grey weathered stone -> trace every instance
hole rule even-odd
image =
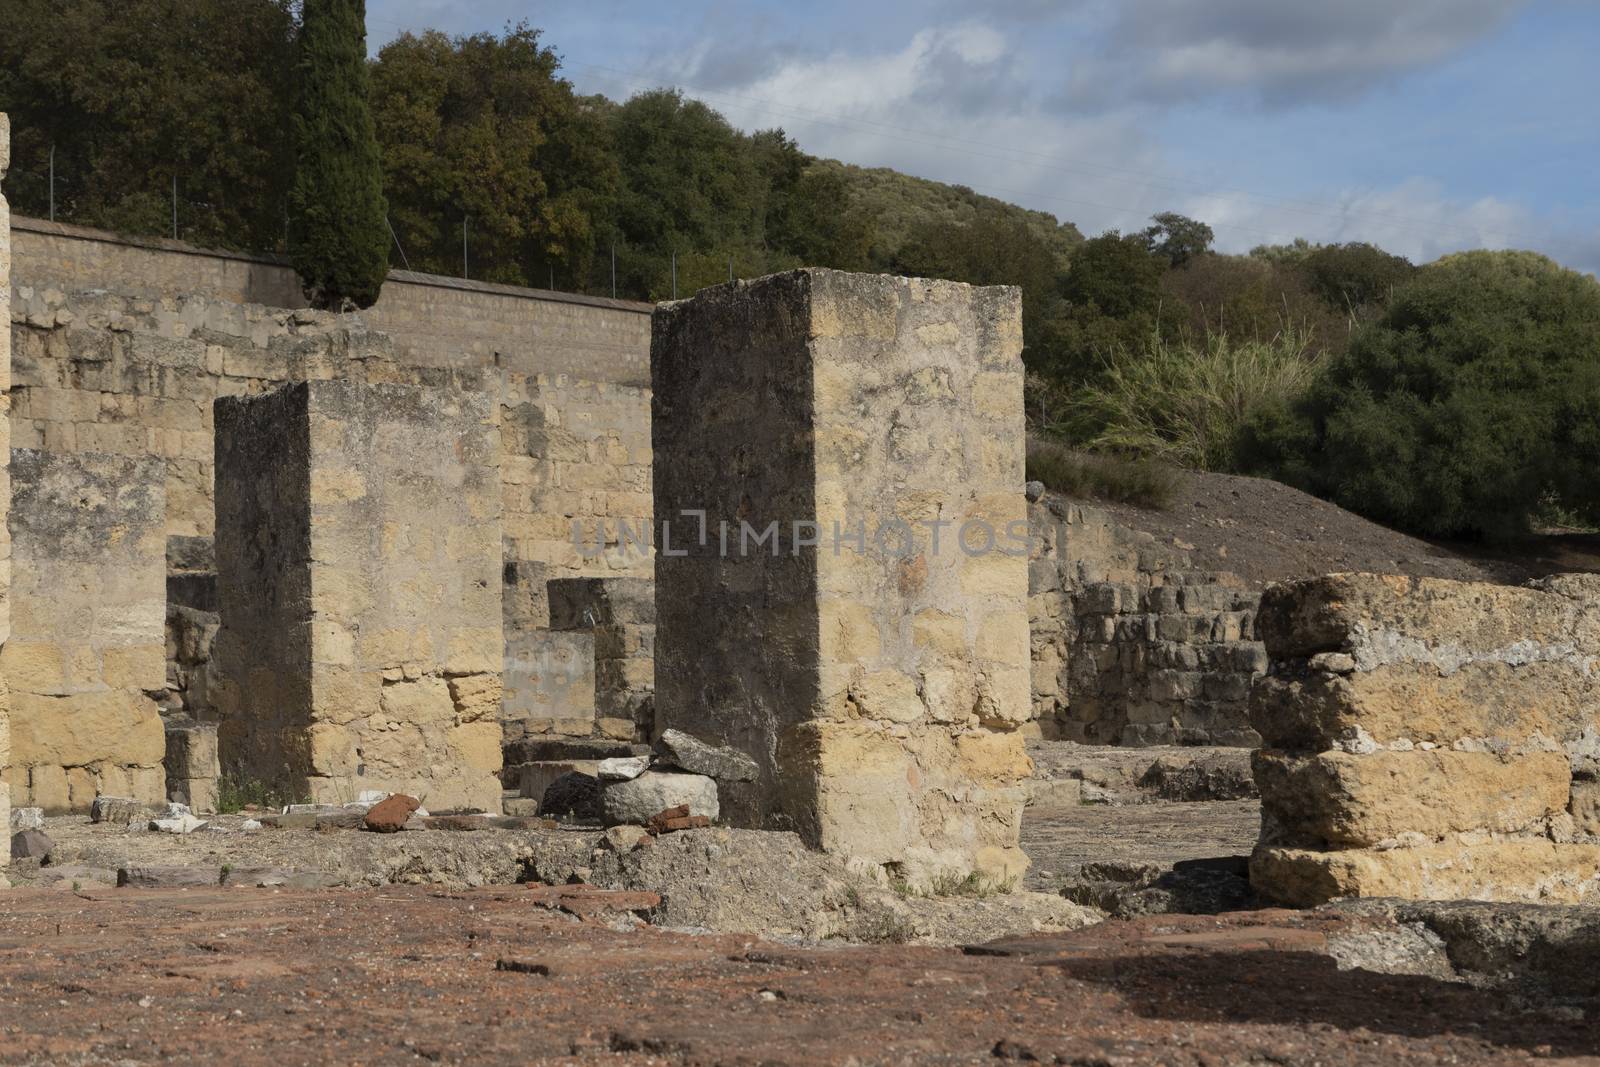
[[[41,830],[25,830],[10,836],[11,855],[15,859],[43,859],[49,856],[55,848],[55,842]]]
[[[91,804],[90,817],[92,822],[116,825],[127,825],[142,818],[146,813],[145,806],[133,798],[106,796],[96,796]]]
[[[9,818],[9,832],[16,832],[28,830],[41,830],[44,826],[44,816],[43,809],[38,807],[19,807],[11,810]]]
[[[627,823],[642,824],[665,809],[687,804],[691,815],[702,815],[714,820],[720,814],[717,784],[714,779],[696,774],[649,771],[632,780],[606,783],[602,795],[602,815],[608,825]]]
[[[712,746],[678,729],[666,729],[655,744],[661,762],[684,771],[708,776],[722,782],[747,782],[756,780],[759,774],[759,767],[755,760],[734,748]]]
[[[626,781],[637,777],[649,768],[649,757],[635,756],[633,757],[617,757],[601,760],[598,764],[598,777],[604,781]],[[691,771],[695,768],[684,768]]]

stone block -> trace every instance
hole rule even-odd
[[[654,582],[649,579],[632,577],[581,577],[549,580],[548,587],[550,630],[591,630],[597,627],[625,624],[654,625],[656,615]]]
[[[1536,752],[1504,757],[1488,752],[1462,752],[1446,750],[1365,753],[1328,752],[1301,758],[1265,749],[1254,754],[1254,772],[1262,795],[1264,823],[1286,835],[1285,843],[1305,842],[1344,847],[1369,847],[1415,834],[1430,839],[1474,831],[1511,835],[1543,835],[1548,818],[1567,809],[1570,789],[1569,759],[1561,752]]]
[[[11,800],[23,803],[25,790],[50,811],[86,811],[104,780],[118,787],[137,768],[159,767],[165,749],[158,706],[147,694],[165,688],[165,506],[163,466],[156,460],[82,453],[66,454],[18,449],[11,453],[13,504],[8,517],[13,582],[8,603],[13,625],[0,657],[10,694]]]
[[[896,870],[915,881],[974,871],[1002,881],[1027,865],[1016,838],[1027,762],[1018,728],[1030,718],[1027,553],[1016,548],[1027,532],[1019,300],[1015,289],[806,270],[708,289],[656,312],[652,350],[652,435],[657,546],[656,718],[712,745],[734,747],[757,761],[759,778],[723,790],[724,818],[737,825],[798,831],[810,844]]]
[[[1254,851],[1250,864],[1251,884],[1268,899],[1294,907],[1312,907],[1338,897],[1388,897],[1422,900],[1470,900],[1578,904],[1600,900],[1600,844],[1557,844],[1548,840],[1525,839],[1474,843],[1446,842],[1384,850],[1356,849],[1325,851],[1263,846]]]
[[[165,765],[169,779],[219,778],[221,773],[217,742],[217,725],[213,723],[200,723],[189,720],[168,720],[165,724]]]
[[[634,778],[625,780],[608,780],[602,783],[602,814],[607,825],[642,824],[665,810],[683,805],[687,806],[690,814],[716,820],[719,814],[718,791],[717,783],[711,778],[698,774],[649,771]]]
[[[430,388],[321,380],[287,385],[269,394],[218,398],[215,409],[217,510],[216,547],[221,625],[213,652],[222,765],[308,793],[314,801],[340,802],[370,790],[418,795],[431,810],[500,810],[500,728],[493,715],[504,661],[498,399],[464,384]]]

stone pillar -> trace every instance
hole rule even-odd
[[[10,499],[9,466],[10,441],[9,418],[11,376],[10,371],[10,222],[7,201],[0,189],[0,651],[9,636],[10,617],[9,602],[11,555],[7,517]],[[0,660],[0,865],[8,864],[10,857],[9,813],[10,809],[10,703],[8,681]],[[9,118],[0,111],[0,183],[9,168]],[[4,876],[0,875],[0,888],[5,886]]]
[[[797,830],[810,844],[873,864],[914,883],[971,872],[1008,882],[1026,868],[1017,837],[1029,764],[1018,727],[1030,717],[1020,295],[1014,288],[803,270],[714,288],[656,311],[652,343],[654,510],[657,521],[657,723],[752,755],[762,772],[748,788],[724,784],[724,815],[736,824]]]
[[[1251,716],[1265,747],[1253,756],[1262,801],[1262,835],[1251,861],[1251,881],[1263,895],[1296,906],[1311,906],[1339,896],[1584,903],[1600,899],[1600,676],[1600,575],[1562,575],[1520,587],[1366,574],[1338,574],[1270,586],[1262,598],[1258,625],[1272,668],[1252,689]]]
[[[11,597],[16,625],[0,656],[12,699],[12,800],[55,812],[88,811],[97,793],[157,803],[164,799],[164,734],[155,695],[165,688],[165,469],[160,459],[16,449],[11,455],[15,497],[8,524],[18,567]]]
[[[268,782],[326,803],[350,801],[366,790],[402,791],[420,797],[430,809],[500,809],[502,621],[498,400],[483,392],[315,380],[288,385],[269,394],[216,400],[217,567],[221,625],[213,653],[222,773]]]

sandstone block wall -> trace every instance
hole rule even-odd
[[[509,558],[545,562],[549,578],[610,574],[650,578],[654,570],[647,540],[651,523],[649,398],[648,389],[564,378],[520,378],[507,375],[504,395],[503,436],[504,524]]]
[[[1559,576],[1523,588],[1390,576],[1342,574],[1270,587],[1262,599],[1259,627],[1273,666],[1252,694],[1251,715],[1266,747],[1255,756],[1255,773],[1263,798],[1263,834],[1251,864],[1252,880],[1262,892],[1289,903],[1309,904],[1340,896],[1581,902],[1600,900],[1600,804],[1595,803],[1600,737],[1600,576]]]
[[[589,635],[593,643],[594,705],[597,731],[603,736],[615,739],[646,741],[651,738],[654,724],[654,690],[656,615],[654,580],[642,578],[588,578],[553,579],[549,584],[551,630]]]
[[[365,326],[392,336],[400,362],[417,367],[501,369],[523,376],[561,376],[641,386],[648,382],[649,304],[508,286],[402,271],[391,271],[378,304],[360,315]],[[298,309],[305,302],[292,268],[282,259],[206,250],[163,239],[122,237],[108,232],[32,219],[14,219],[16,255],[13,283],[37,293],[106,290],[161,304],[174,299]]]
[[[5,326],[9,323],[11,251],[10,218],[7,201],[0,186],[0,650],[9,636],[10,538],[6,520],[10,501],[9,472],[10,435],[10,335]],[[8,864],[10,855],[9,811],[10,805],[10,697],[2,657],[0,657],[0,838],[0,865]],[[9,118],[0,111],[0,184],[4,180],[9,164]],[[4,887],[4,877],[0,875],[0,888]]]
[[[199,289],[151,297],[118,290],[73,290],[19,283],[11,318],[17,357],[17,445],[57,452],[89,451],[161,459],[165,468],[169,534],[177,538],[209,537],[214,526],[213,402],[218,396],[256,395],[293,380],[347,380],[451,389],[462,383],[499,392],[502,404],[503,511],[509,558],[547,562],[554,576],[604,573],[650,575],[650,552],[619,544],[618,521],[629,520],[630,531],[649,526],[649,393],[640,387],[583,381],[561,375],[530,375],[460,359],[457,366],[415,363],[415,355],[355,317],[234,303]],[[574,544],[573,521],[584,530],[586,547],[600,522],[609,544],[591,556]]]
[[[918,881],[942,872],[1014,877],[1027,863],[1017,843],[1027,761],[1019,727],[1030,718],[1026,551],[965,553],[954,541],[964,522],[979,519],[1003,538],[1014,523],[1026,534],[1020,299],[1015,289],[805,270],[713,288],[656,312],[652,350],[655,518],[670,528],[657,542],[657,721],[714,743],[735,745],[758,761],[762,776],[748,791],[723,786],[723,815],[743,825],[797,829],[807,841]],[[741,519],[757,534],[776,521],[779,544],[738,551]],[[834,548],[834,523],[846,534],[865,521],[864,549]],[[912,543],[875,535],[892,520],[914,525]],[[705,511],[706,538],[683,512]],[[941,522],[942,544],[934,551],[930,522]],[[719,546],[722,523],[729,523],[730,551]]]
[[[53,811],[86,811],[97,792],[158,803],[164,796],[164,741],[159,709],[152,696],[165,689],[165,553],[163,476],[158,460],[88,454],[66,455],[17,448],[11,454],[15,501],[8,520],[16,565],[11,601],[13,631],[0,655],[0,665],[13,695],[11,800]]]
[[[1030,519],[1035,537],[1029,598],[1034,713],[1041,735],[1080,742],[1123,745],[1198,744],[1253,747],[1260,742],[1248,719],[1248,695],[1252,682],[1267,669],[1266,651],[1254,634],[1258,595],[1232,574],[1195,569],[1185,551],[1156,544],[1151,535],[1123,527],[1101,509],[1046,498],[1030,506]]]
[[[503,654],[498,402],[487,392],[317,381],[291,385],[262,396],[219,399],[217,406],[218,518],[216,548],[222,626],[215,647],[222,770],[285,783],[319,801],[349,801],[367,788],[409,792],[435,810],[469,807],[499,810],[501,746],[499,718]]]

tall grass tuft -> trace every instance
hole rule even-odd
[[[1307,331],[1288,325],[1270,339],[1234,341],[1226,332],[1209,332],[1203,340],[1169,340],[1153,334],[1139,351],[1118,351],[1101,379],[1076,390],[1070,400],[1073,436],[1093,449],[1135,454],[1193,469],[1213,471],[1232,469],[1236,440],[1252,413],[1269,404],[1291,400],[1305,391],[1317,370],[1317,360],[1310,352],[1311,337]]]

